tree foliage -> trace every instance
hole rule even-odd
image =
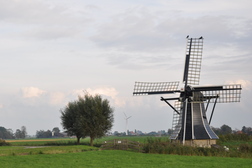
[[[3,139],[14,139],[14,137],[13,133],[11,129],[7,129],[4,127],[0,126],[0,138]]]
[[[61,115],[62,125],[64,129],[66,129],[67,134],[71,136],[76,136],[77,138],[77,142],[79,145],[80,139],[81,138],[83,138],[87,136],[87,135],[85,132],[84,127],[82,121],[82,119],[79,106],[78,105],[78,101],[73,101],[75,102],[69,102],[67,106],[66,106],[64,110],[61,110]]]
[[[15,137],[18,139],[24,139],[27,135],[26,127],[24,126],[22,126],[20,131],[20,129],[17,129],[15,133]]]
[[[232,128],[229,126],[224,124],[223,126],[222,124],[221,128],[220,126],[221,132],[223,135],[227,134],[231,134],[232,132]]]
[[[43,130],[39,130],[41,131],[36,131],[36,138],[51,138],[52,136],[52,132],[49,130],[45,131]]]
[[[17,129],[15,133],[15,138],[19,139],[23,138],[22,134],[20,129]]]
[[[252,128],[250,127],[243,126],[241,131],[246,134],[251,135],[252,135]]]
[[[53,137],[63,137],[64,136],[61,132],[60,134],[60,129],[58,127],[54,127],[52,130],[52,133]]]
[[[232,128],[230,126],[223,124],[225,125],[223,125],[219,128],[211,127],[214,132],[218,135],[222,135],[231,134],[232,132]]]
[[[88,94],[85,94],[83,98],[79,96],[78,100],[73,102],[69,102],[65,109],[61,111],[62,116],[61,116],[63,128],[67,130],[66,132],[70,135],[76,135],[79,142],[79,138],[89,136],[90,138],[90,145],[93,146],[93,143],[94,139],[99,138],[103,136],[112,128],[112,124],[114,120],[113,115],[113,110],[110,106],[109,103],[110,102],[106,99],[103,100],[101,96],[97,95],[93,96]]]
[[[52,130],[52,132],[56,133],[56,134],[60,133],[60,129],[58,127],[54,127]]]

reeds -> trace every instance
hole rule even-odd
[[[169,142],[169,139],[164,140],[155,138],[147,138],[147,142],[144,144],[143,148],[143,152],[146,153],[168,154],[182,155],[197,156],[207,156],[228,157],[233,157],[248,158],[252,158],[252,144],[242,144],[238,145],[238,147],[228,150],[222,146],[219,146],[219,148],[205,148],[201,147],[183,146],[182,144]]]

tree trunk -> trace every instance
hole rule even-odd
[[[80,138],[82,137],[77,137],[77,145],[81,144],[80,143]]]
[[[94,138],[92,137],[90,137],[90,146],[93,146],[93,142]]]

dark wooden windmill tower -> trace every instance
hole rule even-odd
[[[187,42],[185,63],[183,79],[184,87],[180,90],[178,90],[179,82],[135,82],[134,90],[132,95],[142,95],[165,94],[172,94],[179,93],[178,97],[167,98],[161,97],[161,101],[165,102],[174,110],[173,119],[173,123],[172,128],[173,132],[170,139],[174,141],[178,141],[186,145],[196,146],[209,147],[213,144],[215,144],[218,137],[211,128],[210,125],[215,107],[216,103],[220,103],[239,102],[241,93],[241,85],[239,84],[228,85],[210,86],[193,86],[199,84],[201,65],[203,46],[203,38],[187,38]],[[208,107],[209,103],[214,103],[212,109],[209,121],[208,120],[206,114]],[[175,99],[175,105],[173,106],[168,102]]]

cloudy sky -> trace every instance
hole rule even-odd
[[[186,42],[186,36],[195,37],[204,36],[204,47],[200,85],[212,85],[236,83],[242,84],[242,98],[240,103],[217,104],[216,110],[211,125],[218,128],[225,123],[235,129],[239,129],[243,126],[252,126],[252,77],[251,73],[252,67],[252,0],[246,0],[235,1],[231,0],[158,0],[154,1],[148,0],[70,0],[0,0],[0,78],[0,125],[15,130],[25,125],[29,134],[34,135],[39,130],[51,130],[55,127],[62,129],[60,117],[60,110],[66,106],[67,102],[75,100],[85,90],[92,94],[98,93],[109,100],[114,109],[115,122],[112,131],[125,131],[125,125],[124,112],[128,116],[132,116],[128,122],[128,129],[133,130],[140,130],[146,132],[171,129],[173,111],[165,103],[160,101],[160,95],[152,96],[132,96],[135,81],[159,82],[164,81],[182,81]],[[170,95],[161,95],[165,97]]]

